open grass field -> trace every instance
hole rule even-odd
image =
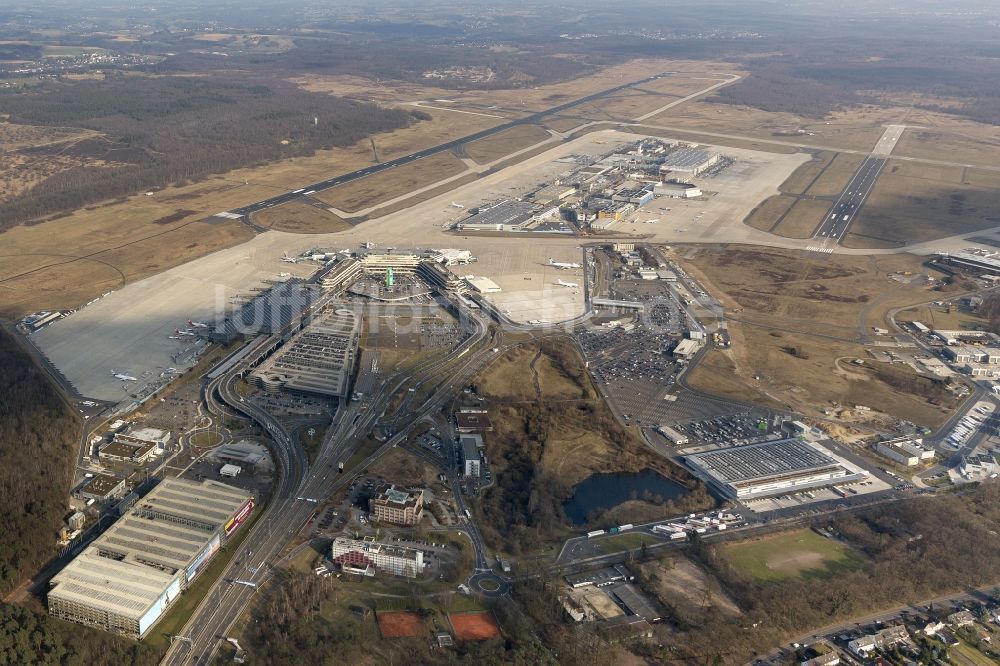
[[[599,545],[606,553],[613,553],[639,549],[644,545],[648,546],[661,542],[648,534],[636,532],[630,533],[620,534],[600,540]]]
[[[727,544],[721,549],[725,557],[745,578],[755,581],[779,580],[810,575],[833,575],[838,571],[853,569],[860,565],[861,560],[844,544],[821,536],[811,530],[802,529],[734,544]]]
[[[960,310],[956,307],[951,308],[949,313],[939,307],[921,306],[900,312],[896,317],[898,322],[919,321],[934,329],[947,330],[984,330],[988,324],[987,320],[972,313]]]
[[[672,138],[688,142],[730,147],[741,149],[780,154],[792,154],[798,152],[798,148],[791,146],[786,146],[769,142],[765,140],[759,141],[753,139],[731,138],[715,136],[699,133],[696,128],[662,129],[657,129],[653,120],[647,120],[648,125],[636,126],[635,132],[645,135]]]
[[[763,231],[771,232],[796,203],[796,198],[785,195],[776,195],[765,200],[746,218],[745,223],[754,228]]]
[[[190,441],[192,446],[201,447],[214,447],[221,443],[223,438],[219,433],[209,430],[198,432],[191,436]]]
[[[997,157],[1000,153],[1000,132],[994,127],[979,125],[966,128],[944,129],[907,129],[898,142],[894,150],[893,155],[936,160],[943,160],[978,165],[996,165]]]
[[[481,641],[501,638],[501,630],[492,612],[488,611],[480,612],[454,613],[449,614],[448,618],[453,628],[457,641]]]
[[[836,359],[869,358],[859,336],[875,325],[884,326],[885,313],[894,308],[947,296],[926,286],[897,282],[889,277],[893,272],[923,272],[922,258],[911,255],[888,255],[876,257],[834,256],[819,260],[806,253],[770,248],[701,249],[692,254],[686,249],[678,250],[682,265],[700,279],[709,291],[719,297],[730,313],[731,350],[714,350],[688,376],[693,385],[707,392],[757,402],[786,404],[810,414],[820,409],[860,404],[929,426],[942,422],[954,400],[944,399],[945,408],[928,403],[931,387],[912,378],[845,370]]]
[[[668,124],[672,126],[690,127],[692,131],[703,130],[764,139],[788,141],[810,146],[840,148],[850,150],[871,150],[884,131],[884,124],[898,121],[900,109],[869,106],[856,107],[833,113],[821,119],[809,118],[790,113],[765,111],[745,106],[717,103],[709,97],[692,101],[647,121],[651,124]]]
[[[849,247],[894,246],[926,241],[1000,226],[1000,192],[994,187],[961,184],[961,170],[957,168],[945,168],[935,165],[907,164],[903,166],[898,160],[891,160],[883,171],[844,244]]]
[[[450,152],[436,154],[390,170],[378,173],[316,193],[313,197],[342,211],[354,212],[371,207],[461,173],[468,168],[463,161]]]
[[[816,153],[811,161],[799,167],[779,188],[782,193],[797,195],[804,194],[807,190],[823,171],[833,160],[837,153],[829,151],[821,151]]]
[[[463,148],[466,155],[479,164],[486,164],[500,159],[517,151],[546,140],[551,136],[541,127],[537,125],[519,125],[498,134],[466,144]]]
[[[835,197],[841,193],[864,160],[864,156],[860,155],[844,153],[837,153],[829,165],[807,191],[808,195]]]
[[[792,207],[776,227],[772,230],[775,234],[783,237],[804,239],[812,237],[813,233],[820,224],[825,214],[831,206],[830,202],[823,200],[799,199]]]
[[[383,611],[376,614],[378,626],[382,638],[386,639],[419,637],[427,634],[427,629],[420,613],[408,611]]]
[[[304,234],[313,233],[334,233],[351,228],[351,224],[329,210],[308,203],[297,201],[293,201],[279,206],[259,211],[253,215],[253,222],[259,226],[279,231]]]

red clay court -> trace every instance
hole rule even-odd
[[[416,612],[404,611],[377,612],[377,620],[381,636],[387,639],[398,638],[417,637],[425,635],[427,630],[420,614]]]
[[[501,632],[498,624],[492,613],[488,611],[459,613],[450,614],[448,617],[454,631],[457,640],[462,641],[468,640],[477,641],[501,638]]]

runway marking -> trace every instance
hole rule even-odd
[[[830,248],[819,246],[807,246],[805,250],[814,252],[832,254],[835,248]]]

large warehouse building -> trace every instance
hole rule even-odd
[[[817,444],[798,439],[787,439],[715,450],[687,456],[685,460],[694,473],[727,498],[743,500],[782,494],[856,481],[866,477],[867,473],[836,458],[827,450]]]
[[[252,513],[255,498],[247,491],[213,481],[196,482],[179,479],[166,479],[144,497],[51,580],[47,606],[52,616],[139,639],[145,635],[226,541]]]

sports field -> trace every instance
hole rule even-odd
[[[827,575],[839,570],[857,567],[861,560],[842,543],[822,536],[807,528],[725,546],[723,550],[726,558],[744,577],[757,581],[779,580],[808,575]]]
[[[420,613],[408,611],[377,612],[377,620],[381,636],[387,639],[417,637],[424,635],[427,630]]]
[[[480,612],[453,613],[448,616],[457,640],[462,641],[470,640],[477,641],[496,639],[502,635],[494,615],[489,610]]]

